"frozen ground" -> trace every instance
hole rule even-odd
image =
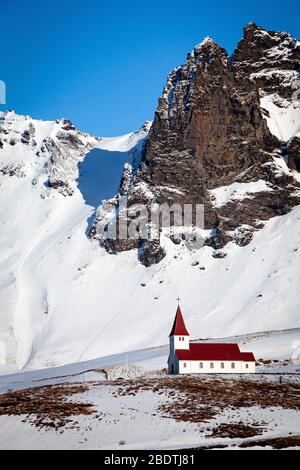
[[[250,446],[261,440],[261,447],[266,447],[262,440],[290,439],[287,447],[300,447],[299,436],[299,401],[296,406],[296,394],[299,394],[299,383],[286,381],[282,386],[273,381],[263,382],[243,377],[242,381],[228,377],[218,377],[217,381],[211,377],[198,377],[170,378],[153,376],[153,378],[143,378],[110,382],[94,381],[86,385],[83,391],[80,384],[73,384],[74,394],[70,395],[70,388],[65,398],[63,392],[65,386],[46,387],[42,389],[29,390],[18,395],[0,396],[1,409],[0,414],[0,449],[166,449],[176,449],[225,446],[230,447],[244,445]],[[13,406],[16,399],[21,405]],[[67,417],[67,421],[62,424],[63,417]],[[78,412],[80,406],[86,407]],[[5,415],[6,409],[11,416]],[[69,413],[67,406],[72,407]],[[47,412],[41,412],[45,407]]]

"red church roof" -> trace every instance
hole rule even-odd
[[[178,304],[178,306],[174,322],[171,332],[169,336],[189,336],[189,334],[186,328],[183,318],[180,306]]]
[[[178,360],[195,361],[236,361],[255,362],[254,354],[250,353],[244,353],[240,351],[238,344],[231,344],[205,343],[197,344],[193,343],[195,344],[190,344],[190,350],[176,350],[176,353]]]
[[[241,352],[242,360],[248,362],[256,362],[256,361],[255,357],[253,353],[243,352]]]

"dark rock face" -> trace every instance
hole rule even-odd
[[[244,30],[244,37],[238,45],[232,57],[234,63],[243,75],[249,78],[250,76],[263,91],[269,94],[276,93],[285,98],[289,99],[294,92],[292,76],[296,78],[300,71],[300,43],[288,33],[284,32],[267,31],[253,23],[249,23]],[[287,75],[281,72],[289,72]]]
[[[58,180],[54,180],[49,179],[48,182],[48,187],[53,189],[66,191],[65,192],[66,194],[70,196],[73,194],[73,190],[70,189],[68,184],[66,181]]]
[[[61,124],[62,122],[62,129],[64,129],[66,131],[75,131],[76,129],[72,122],[70,120],[66,119],[62,119]]]
[[[21,163],[11,163],[6,165],[1,163],[0,168],[0,173],[3,175],[7,175],[11,177],[24,178],[26,175],[25,166],[24,162],[19,162]]]
[[[251,166],[266,161],[268,157],[262,155],[262,151],[273,151],[277,142],[270,134],[261,112],[258,91],[251,81],[242,79],[231,64],[227,53],[211,40],[207,40],[189,55],[185,65],[171,73],[158,107],[145,149],[144,161],[148,169],[149,179],[152,184],[166,186],[171,185],[184,191],[188,200],[198,200],[206,195],[204,190],[231,183],[233,178]]]
[[[122,253],[120,252],[129,251],[138,248],[139,244],[138,240],[133,239],[129,238],[125,240],[115,239],[117,240],[108,240],[103,241],[103,245],[106,249],[108,253],[113,254]]]
[[[289,171],[281,171],[279,162],[283,157],[288,160],[290,168],[299,171],[299,137],[288,143],[280,142],[269,130],[266,119],[268,112],[262,108],[260,99],[263,94],[277,93],[283,100],[290,96],[299,73],[300,43],[286,33],[267,32],[251,22],[245,29],[243,38],[232,57],[212,40],[207,38],[189,54],[185,64],[171,72],[156,111],[154,121],[144,148],[141,164],[134,174],[124,173],[121,185],[121,194],[126,194],[130,203],[156,204],[175,203],[182,205],[186,203],[205,204],[205,228],[213,231],[205,243],[220,251],[231,239],[241,246],[250,243],[256,230],[263,227],[263,222],[274,216],[285,214],[300,202],[296,192],[300,184]],[[264,179],[270,190],[266,192],[262,191],[219,205],[214,203],[210,191],[219,187],[239,183],[256,182]],[[165,256],[157,242],[142,244],[139,259],[147,266],[160,261]],[[121,245],[120,250],[127,249],[128,243]],[[146,186],[147,191],[140,190]]]
[[[145,267],[149,267],[152,265],[157,264],[161,261],[163,260],[166,255],[166,253],[162,247],[160,245],[159,241],[151,241],[145,240],[147,241],[142,241],[140,242],[139,251],[139,259],[141,262]]]
[[[244,29],[244,37],[237,47],[233,55],[233,61],[234,65],[245,78],[251,78],[256,84],[260,91],[261,96],[266,96],[273,95],[273,101],[279,108],[283,108],[292,102],[300,104],[300,42],[287,33],[283,32],[266,31],[252,22]],[[299,144],[297,147],[297,139],[292,139],[292,141],[282,142],[282,147],[285,147],[289,167],[294,170],[299,170]],[[268,112],[262,110],[265,116],[268,117]]]
[[[34,139],[35,135],[35,129],[33,125],[31,123],[28,128],[29,129],[24,130],[24,131],[21,135],[21,142],[24,144],[29,145],[30,143],[34,146],[36,146],[36,143]]]
[[[288,149],[288,164],[290,168],[296,170],[300,173],[300,137],[295,137],[289,142]]]
[[[254,230],[251,226],[250,228],[244,227],[238,227],[240,228],[236,229],[235,236],[235,241],[237,245],[242,247],[246,246],[252,241],[254,233]]]

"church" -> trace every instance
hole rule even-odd
[[[256,371],[256,361],[252,352],[241,352],[238,344],[220,343],[191,343],[189,334],[186,328],[180,306],[178,306],[174,322],[169,338],[169,348],[168,371],[169,375],[188,374],[254,374]]]

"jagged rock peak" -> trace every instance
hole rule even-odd
[[[199,64],[207,65],[216,57],[220,57],[223,63],[227,63],[228,58],[228,54],[226,50],[219,45],[215,40],[208,36],[207,36],[198,44],[194,47],[192,51],[188,52],[187,56],[186,61],[183,65],[176,67],[169,73],[169,79],[171,82],[173,77],[179,77],[183,71],[184,72],[187,67],[192,67]],[[192,78],[191,74],[188,78]]]
[[[279,32],[265,29],[252,22],[246,25],[244,29],[244,35],[234,52],[232,57],[234,61],[239,62],[246,60],[252,60],[255,58],[259,59],[265,54],[269,59],[273,58],[278,60],[281,57],[287,58],[289,56],[296,54],[297,59],[299,59],[300,47],[300,41],[295,38],[290,34],[286,32]]]
[[[209,44],[215,44],[215,42],[210,36],[206,36],[199,44],[195,46],[195,49],[203,46]]]
[[[185,63],[171,71],[162,95],[159,99],[154,120],[144,146],[140,165],[133,171],[126,166],[120,187],[120,195],[127,194],[129,204],[142,203],[148,207],[157,204],[173,203],[181,205],[200,202],[205,204],[205,227],[207,235],[205,243],[216,249],[222,248],[231,240],[242,246],[250,242],[255,231],[262,227],[263,222],[274,216],[285,214],[299,203],[298,181],[281,156],[288,157],[290,166],[294,171],[299,168],[298,151],[298,140],[283,148],[268,126],[265,116],[272,117],[269,111],[261,106],[261,97],[279,95],[283,97],[291,96],[298,73],[296,53],[298,42],[286,33],[267,32],[253,22],[245,26],[244,37],[236,49],[236,61],[230,59],[226,51],[210,38],[206,38],[189,53]],[[139,259],[146,266],[158,263],[164,257],[163,244],[131,241],[112,243],[104,238],[103,244],[109,253],[116,253],[139,247]],[[232,187],[241,183],[259,187],[262,183],[262,190],[255,191],[255,195],[243,198],[243,202],[231,200],[218,206],[213,199],[215,193],[222,192],[224,187]],[[107,215],[111,209],[110,205],[95,221],[90,236],[97,239],[102,223],[107,223]],[[118,207],[117,197],[112,204]]]
[[[246,39],[250,41],[252,38],[252,40],[260,34],[264,35],[265,32],[266,34],[266,30],[254,22],[249,22],[244,28],[244,39]]]
[[[214,39],[213,40],[210,36],[206,36],[201,42],[195,46],[193,51],[200,51],[201,49],[208,48],[217,48],[222,49]]]
[[[243,39],[249,42],[257,41],[261,39],[265,40],[269,38],[273,38],[273,40],[281,40],[284,38],[292,40],[292,47],[295,47],[297,41],[290,33],[280,31],[268,30],[258,25],[254,22],[249,22],[244,28],[244,37]]]
[[[213,76],[215,71],[221,71],[227,68],[229,57],[227,51],[220,46],[210,37],[206,37],[200,44],[196,45],[192,51],[188,53],[185,63],[179,67],[175,67],[169,74],[165,88],[159,102],[158,112],[162,113],[169,118],[173,116],[175,111],[172,106],[178,103],[178,99],[182,98],[182,107],[188,112],[190,99],[194,93],[194,86],[197,81],[201,83],[200,75]]]
[[[1,124],[5,124],[4,123],[9,125],[10,123],[22,121],[27,121],[33,118],[30,117],[32,116],[26,115],[19,115],[13,110],[6,110],[0,112],[0,120]]]
[[[135,133],[144,132],[148,133],[152,125],[152,121],[145,121],[143,125],[141,126],[139,130],[135,131],[137,132]]]
[[[291,100],[295,88],[299,88],[298,84],[300,67],[300,41],[285,32],[268,31],[253,23],[249,23],[244,30],[244,37],[239,43],[232,56],[232,62],[242,74],[256,82],[261,92],[270,95],[275,93],[284,99]]]
[[[192,52],[188,53],[187,58],[187,63],[191,59],[195,59],[196,62],[202,61],[204,63],[212,59],[213,57],[218,56],[227,62],[228,58],[227,51],[218,44],[215,40],[208,36],[203,39],[200,43],[195,46]]]

